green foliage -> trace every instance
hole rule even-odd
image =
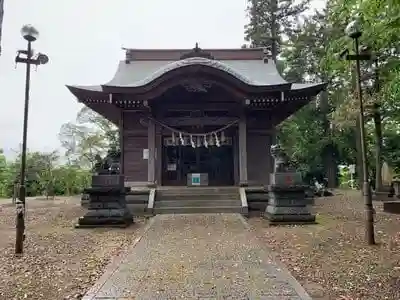
[[[11,177],[11,174],[9,166],[3,153],[3,151],[4,150],[0,149],[0,197],[6,195],[8,186],[12,183],[10,181]]]
[[[300,169],[311,172],[327,162],[325,158],[328,150],[331,160],[346,165],[357,162],[356,138],[359,134],[356,125],[359,112],[359,105],[355,91],[354,63],[340,59],[338,54],[347,48],[353,53],[353,41],[345,35],[345,27],[357,14],[362,26],[361,45],[368,46],[377,60],[378,69],[374,71],[374,64],[372,60],[361,64],[363,94],[366,119],[368,163],[371,169],[376,169],[375,156],[379,155],[395,168],[400,168],[400,141],[398,137],[400,130],[400,49],[398,37],[400,36],[400,2],[391,0],[382,1],[338,0],[327,1],[325,8],[321,11],[302,16],[304,21],[299,22],[299,16],[308,2],[301,2],[299,7],[292,6],[291,14],[288,9],[280,6],[281,1],[254,0],[249,2],[248,12],[250,16],[250,21],[246,28],[245,37],[254,46],[270,46],[275,40],[278,45],[279,57],[284,64],[283,76],[290,82],[323,81],[328,82],[328,90],[317,99],[317,104],[311,103],[280,125],[279,139]],[[272,40],[274,25],[277,38]],[[290,27],[287,20],[291,21]]]
[[[279,132],[280,132],[279,139],[297,167],[301,170],[305,172],[309,171],[311,169],[319,169],[322,163],[320,153],[321,153],[324,142],[320,140],[322,133],[321,119],[317,111],[310,106],[306,106],[293,116],[287,121],[281,124]],[[308,148],[309,152],[305,154],[303,150]],[[315,157],[311,162],[308,157]],[[316,146],[312,147],[309,147],[310,143]]]
[[[87,107],[83,107],[79,112],[75,123],[71,122],[62,125],[59,135],[61,144],[65,150],[64,155],[60,155],[57,151],[49,152],[28,152],[26,160],[26,173],[25,180],[27,192],[27,196],[45,195],[45,197],[59,195],[70,195],[79,194],[84,188],[89,186],[91,178],[91,171],[97,154],[104,155],[111,146],[116,146],[118,149],[119,141],[118,128],[107,120]],[[16,186],[19,180],[21,156],[19,154],[16,159],[8,162],[0,150],[0,197],[12,197]]]
[[[84,187],[88,187],[90,180],[90,174],[89,170],[80,167],[76,165],[60,165],[60,159],[56,151],[48,153],[34,152],[28,152],[26,164],[26,179],[27,196],[34,196],[43,195],[47,196],[62,195],[71,195],[80,193]],[[0,156],[0,197],[4,197],[8,198],[13,196],[14,190],[14,185],[19,181],[20,167],[20,163],[21,157],[19,156],[13,161],[7,161],[2,153]]]

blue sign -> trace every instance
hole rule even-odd
[[[191,182],[192,180],[192,185],[200,185],[200,174],[192,174],[191,179],[192,179]]]

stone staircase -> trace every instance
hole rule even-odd
[[[247,207],[243,208],[238,187],[173,187],[164,187],[157,189],[155,200],[154,211],[155,214],[179,214],[202,213],[247,213]]]

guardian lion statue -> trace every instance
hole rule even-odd
[[[274,159],[274,172],[277,173],[291,171],[291,169],[290,165],[289,158],[279,144],[276,144],[271,146],[270,151],[271,154]]]

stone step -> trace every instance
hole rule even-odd
[[[268,204],[268,202],[258,202],[252,201],[254,202],[248,202],[248,206],[249,208],[250,209],[254,211],[260,211],[264,212],[265,211]]]
[[[175,207],[155,208],[154,210],[155,214],[179,214],[212,213],[241,213],[243,209],[239,206],[234,206],[236,207],[231,206],[225,207],[227,206],[213,206],[209,207]]]
[[[126,195],[125,199],[127,200],[125,201],[136,201],[145,200],[147,201],[149,197],[149,194],[139,195],[128,195],[130,194]]]
[[[234,194],[239,192],[237,187],[231,187],[223,188],[215,187],[217,188],[203,187],[181,187],[183,188],[159,189],[156,192],[157,195],[194,195],[215,194]]]
[[[148,205],[146,204],[127,204],[128,209],[132,211],[142,211],[146,210]]]
[[[226,207],[233,206],[240,206],[241,204],[240,200],[221,200],[217,199],[201,200],[189,199],[191,200],[183,201],[176,200],[164,201],[165,200],[155,202],[155,206],[156,208],[161,207],[204,207],[221,206]]]
[[[143,205],[144,204],[127,204],[128,211],[129,210],[132,214],[134,216],[146,216],[151,215],[151,212],[147,210],[147,204]]]
[[[206,194],[184,195],[160,195],[156,194],[156,200],[159,201],[186,201],[195,200],[197,201],[214,199],[217,200],[239,200],[241,196],[237,193],[238,194]]]

